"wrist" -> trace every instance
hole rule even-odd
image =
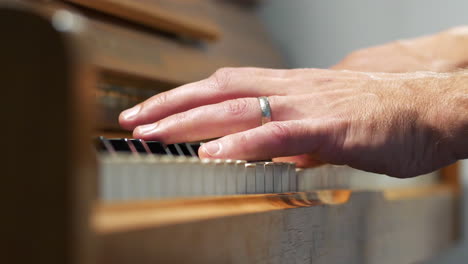
[[[432,90],[436,90],[432,94],[432,99],[427,110],[430,123],[440,134],[440,140],[438,143],[442,149],[447,151],[456,160],[468,158],[468,72],[459,72],[451,74],[442,74],[444,78],[436,78],[432,86]]]

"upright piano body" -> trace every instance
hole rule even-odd
[[[226,195],[206,195],[157,199],[126,199],[119,201],[105,201],[100,194],[102,160],[92,147],[92,139],[98,135],[113,137],[128,137],[116,127],[115,118],[119,111],[151,95],[178,85],[207,77],[219,67],[238,66],[282,67],[281,60],[252,14],[240,7],[217,1],[178,1],[71,0],[67,1],[5,1],[0,4],[0,30],[2,37],[0,53],[3,91],[1,107],[3,124],[2,135],[5,151],[2,200],[4,211],[1,228],[4,263],[114,263],[414,263],[429,259],[456,244],[459,191],[453,166],[444,170],[424,184],[410,184],[403,187],[367,186],[349,183],[354,179],[359,182],[360,174],[348,168],[330,166],[297,172],[301,186],[296,191]]]

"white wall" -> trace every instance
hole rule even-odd
[[[265,0],[265,7],[261,10],[261,14],[267,23],[275,39],[286,54],[292,67],[326,67],[338,61],[346,54],[356,49],[397,39],[406,38],[443,30],[449,27],[468,23],[468,0],[322,0]]]
[[[272,34],[273,38],[284,53],[290,67],[328,67],[337,62],[347,54],[354,50],[394,40],[413,37],[440,31],[456,25],[468,24],[468,0],[334,0],[264,0],[265,6],[260,10],[260,14]],[[461,246],[438,258],[430,263],[468,263],[468,242],[464,242]],[[468,230],[468,198],[464,198],[464,231]],[[468,162],[464,163],[463,170],[465,186],[468,193]]]

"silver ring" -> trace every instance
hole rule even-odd
[[[258,97],[258,101],[259,100],[262,117],[261,118],[261,124],[263,125],[271,121],[272,120],[271,115],[271,110],[270,105],[268,99],[268,97]]]

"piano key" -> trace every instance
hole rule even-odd
[[[256,188],[255,184],[256,184],[255,180],[256,174],[256,164],[254,163],[247,163],[246,165],[245,163],[246,182],[246,193],[248,194],[252,194],[256,193]]]
[[[136,195],[134,194],[138,191],[136,189],[137,187],[137,183],[135,179],[137,172],[138,167],[137,160],[138,157],[133,155],[125,155],[124,159],[121,178],[121,199],[126,201],[135,199]]]
[[[256,193],[265,193],[265,162],[256,162],[256,172],[255,176],[256,184]]]
[[[146,141],[146,143],[153,154],[161,155],[165,155],[170,154],[171,157],[173,155],[169,152],[168,154],[168,151],[162,143],[157,141]]]
[[[191,160],[193,161],[192,168],[192,181],[191,196],[202,196],[203,194],[203,186],[204,168],[202,163],[198,158],[192,157]]]
[[[145,164],[144,163],[144,157],[147,155],[140,155],[136,157],[135,157],[132,164],[134,173],[130,178],[132,191],[131,189],[131,198],[137,200],[141,200],[145,198],[147,196],[146,191],[147,181],[147,177],[148,173],[147,173]]]
[[[237,171],[236,168],[236,164],[234,160],[226,160],[225,163],[226,168],[225,172],[226,178],[226,195],[232,195],[236,194],[237,184],[237,179],[236,175]]]
[[[130,150],[130,151],[133,155],[137,155],[139,154],[135,146],[131,140],[132,139],[125,138],[123,139],[124,141],[128,146]]]
[[[196,150],[201,145],[194,143],[183,143],[173,144],[166,147],[160,142],[152,141],[146,142],[140,139],[106,139],[100,136],[96,143],[98,149],[103,150],[106,157],[111,157],[111,152],[116,150],[117,159],[108,158],[106,161],[103,157],[100,184],[101,182],[100,192],[103,200],[121,200],[165,198],[181,196],[186,197],[205,195],[227,195],[251,193],[277,193],[293,191],[302,190],[308,190],[320,188],[334,188],[344,186],[343,181],[340,177],[317,177],[313,170],[300,171],[297,176],[294,163],[277,163],[269,161],[250,162],[229,160],[205,160],[201,161],[197,158],[187,158],[196,155]],[[138,155],[138,153],[149,153],[158,155]],[[176,156],[171,156],[172,152]]]
[[[265,162],[265,184],[265,193],[273,193],[274,191],[273,178],[274,170],[274,166],[275,166],[273,162]]]
[[[274,162],[273,165],[273,192],[276,193],[281,193],[282,191],[282,167],[283,163],[278,163]]]
[[[169,144],[171,145],[167,145],[167,150],[168,148],[170,152],[175,156],[184,156],[184,154],[182,150],[181,149],[178,144]]]
[[[213,162],[215,162],[215,194],[218,195],[223,195],[226,193],[227,181],[226,168],[226,164],[223,160],[217,159]]]
[[[307,190],[307,188],[304,176],[304,170],[302,169],[296,169],[297,186],[296,187],[298,192],[302,192]]]
[[[125,140],[126,139],[117,139],[113,138],[115,139],[108,139],[108,142],[112,145],[113,149],[117,152],[131,152],[130,146],[129,146]]]
[[[160,162],[160,164],[162,167],[163,174],[161,176],[161,182],[160,180],[161,188],[161,197],[166,198],[173,196],[175,196],[176,191],[177,187],[177,176],[179,171],[178,170],[177,164],[175,158],[173,158],[169,156],[162,156]]]
[[[94,145],[97,151],[100,152],[107,152],[107,149],[104,143],[105,140],[107,140],[103,137],[101,136],[95,139],[94,140]]]
[[[132,142],[135,147],[137,152],[142,153],[151,154],[151,149],[150,151],[149,147],[144,140],[140,139],[131,139],[130,141]]]
[[[200,162],[202,162],[204,174],[203,172],[203,193],[208,196],[216,194],[215,193],[215,176],[216,178],[215,169],[215,162],[212,160],[208,159],[204,159]]]
[[[192,154],[188,148],[186,143],[181,143],[177,144],[177,145],[181,151],[183,156],[189,157],[193,157],[195,155],[192,155]]]
[[[293,163],[289,163],[289,190],[287,191],[292,192],[296,192],[298,191],[297,186],[297,178],[295,164]]]
[[[165,172],[165,167],[160,165],[162,162],[160,161],[161,157],[160,156],[152,155],[148,155],[147,160],[149,169],[148,182],[147,186],[148,190],[148,198],[153,199],[163,198],[162,197],[163,180],[162,179]]]
[[[144,200],[153,199],[154,199],[154,196],[152,196],[152,186],[151,186],[153,178],[154,178],[152,174],[153,173],[153,169],[152,164],[157,162],[158,157],[154,155],[141,155],[140,158],[141,167],[140,169],[142,174],[141,179],[142,177],[142,182],[140,185],[141,190],[140,195],[140,199]]]
[[[184,144],[186,148],[189,152],[190,156],[194,157],[198,157],[198,150],[200,146],[200,144],[198,143],[186,143]]]
[[[235,160],[236,174],[236,179],[237,177],[236,184],[236,193],[239,194],[246,194],[246,173],[245,166],[246,162],[245,161],[237,160],[236,162]]]
[[[285,193],[286,192],[290,192],[290,188],[289,185],[290,181],[289,178],[290,174],[289,173],[290,167],[290,163],[282,163],[281,168],[281,174],[282,172],[281,181],[282,181],[281,192]]]
[[[117,172],[116,170],[117,166],[115,157],[108,154],[104,155],[100,156],[99,176],[99,190],[101,199],[106,202],[114,200],[114,195],[113,191],[115,190],[114,182],[114,178]]]
[[[190,172],[191,165],[187,158],[183,156],[176,156],[174,166],[176,166],[177,173],[176,174],[172,176],[176,184],[175,191],[175,195],[181,197],[185,197],[189,196],[190,191],[189,191],[192,179],[191,170]]]
[[[200,143],[185,143],[191,148],[188,148],[192,150],[194,156],[198,157],[198,151],[201,145]]]

